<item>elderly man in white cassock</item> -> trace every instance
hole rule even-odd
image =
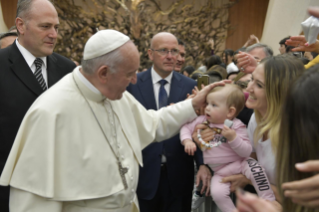
[[[89,39],[85,46],[82,65],[78,67],[37,99],[27,113],[21,125],[5,167],[0,180],[0,184],[5,186],[10,185],[10,212],[17,212],[120,212],[139,211],[135,190],[137,186],[139,165],[142,165],[141,150],[148,145],[150,141],[160,141],[168,138],[177,133],[182,125],[196,117],[194,110],[199,108],[205,104],[205,97],[207,93],[214,85],[208,86],[199,93],[192,99],[162,109],[158,111],[146,110],[135,98],[125,91],[129,83],[136,83],[136,71],[139,66],[139,52],[128,36],[113,30],[104,30],[98,32]]]

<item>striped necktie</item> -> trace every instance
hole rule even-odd
[[[43,77],[42,72],[42,65],[43,61],[39,58],[36,58],[34,62],[36,67],[36,72],[35,70],[34,74],[40,85],[44,92],[47,88],[46,83]]]

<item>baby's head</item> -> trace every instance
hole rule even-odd
[[[219,124],[223,124],[226,118],[231,120],[236,117],[239,113],[244,107],[245,103],[245,97],[243,92],[237,85],[231,84],[227,84],[224,86],[219,86],[212,89],[206,97],[207,105],[205,109],[205,114],[207,119],[210,123]]]

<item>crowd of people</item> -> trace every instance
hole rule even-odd
[[[214,41],[210,40],[211,55],[198,68],[185,63],[186,44],[170,32],[159,32],[151,39],[148,55],[153,65],[137,75],[135,70],[140,70],[140,53],[127,35],[112,29],[102,30],[93,35],[85,44],[82,63],[78,66],[71,60],[53,52],[58,35],[59,19],[54,5],[48,0],[22,0],[18,2],[15,27],[0,35],[0,93],[3,100],[0,104],[0,138],[2,146],[0,150],[0,211],[23,212],[80,212],[186,212],[198,208],[204,197],[210,195],[222,212],[236,211],[241,212],[319,211],[319,141],[317,126],[319,99],[316,94],[319,89],[319,42],[309,45],[304,36],[290,36],[279,41],[280,55],[274,56],[271,48],[251,35],[241,49],[235,50],[225,49],[220,57],[214,53]],[[308,13],[319,18],[319,9],[311,8]],[[237,204],[229,196],[236,192]]]

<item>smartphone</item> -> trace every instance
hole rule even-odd
[[[207,86],[210,82],[209,78],[210,79],[208,75],[203,75],[197,79],[197,86],[200,91],[202,87],[201,84],[202,86],[202,84],[206,86],[206,84]]]

